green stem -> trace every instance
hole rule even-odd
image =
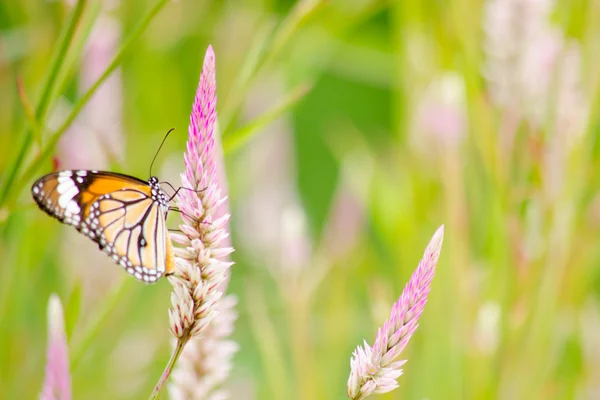
[[[186,332],[183,337],[177,340],[176,346],[166,366],[149,399],[152,400],[158,398],[172,371],[185,346],[189,339],[189,337]]]
[[[28,97],[21,77],[17,77],[17,84],[18,94],[22,105],[25,112],[25,115],[29,123],[31,129],[33,129],[33,136],[37,144],[41,146],[41,129],[35,116],[35,112]]]
[[[35,118],[38,127],[43,127],[43,123],[48,107],[50,95],[52,92],[56,79],[73,39],[76,28],[79,22],[86,4],[88,0],[79,0],[76,4],[70,19],[65,29],[61,34],[60,43],[55,53],[53,54],[49,70],[44,82],[40,99],[35,111]],[[25,137],[20,149],[4,183],[0,197],[0,205],[4,204],[11,188],[19,172],[27,152],[32,144],[33,134],[30,128],[25,131]]]
[[[68,86],[72,81],[79,69],[79,65],[87,42],[92,32],[103,6],[102,2],[92,2],[87,8],[86,12],[81,22],[81,26],[71,48],[71,49],[64,62],[65,66],[60,72],[56,79],[57,83],[50,97],[50,101],[54,102],[59,95],[66,92]]]
[[[63,64],[67,52],[72,42],[76,28],[80,20],[87,1],[88,0],[79,0],[76,4],[73,14],[61,39],[61,43],[57,52],[54,54],[48,76],[45,83],[35,115],[39,123],[43,122],[48,108],[50,96],[56,80],[56,78]]]
[[[294,8],[276,29],[272,35],[272,39],[265,37],[268,43],[262,43],[262,39],[256,46],[255,51],[251,51],[248,56],[247,65],[241,78],[237,80],[225,103],[221,118],[223,129],[224,138],[230,130],[232,125],[244,99],[244,97],[251,84],[262,68],[272,62],[279,54],[288,42],[292,39],[299,29],[309,21],[326,2],[323,0],[304,0],[297,3]],[[264,50],[268,45],[268,51]]]
[[[68,128],[77,116],[81,110],[91,98],[95,92],[120,64],[125,54],[140,37],[153,19],[169,0],[159,0],[143,19],[133,32],[127,39],[113,60],[98,80],[87,90],[74,107],[70,114],[58,130],[53,133],[41,154],[36,158],[23,175],[22,179],[17,183],[17,187],[15,191],[18,195],[27,182],[29,182],[38,170],[41,165],[52,155],[59,140],[62,135]]]

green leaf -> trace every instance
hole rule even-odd
[[[246,125],[228,134],[224,134],[223,141],[224,152],[229,152],[236,149],[279,117],[284,113],[297,104],[311,89],[313,85],[305,83],[297,87],[288,94],[276,105]]]
[[[40,98],[35,111],[36,126],[43,127],[51,93],[52,93],[58,75],[64,64],[63,62],[72,42],[77,27],[86,4],[88,0],[78,0],[67,25],[61,35],[58,46],[53,54],[51,63],[44,81]],[[0,205],[4,205],[8,198],[10,191],[23,163],[31,145],[34,134],[29,128],[25,132],[24,140],[18,152],[15,160],[9,168],[0,193]]]

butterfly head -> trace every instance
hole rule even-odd
[[[155,176],[151,176],[148,180],[148,183],[151,188],[152,198],[153,200],[158,202],[165,212],[166,213],[168,212],[169,204],[169,198],[163,190],[160,185],[159,179]]]

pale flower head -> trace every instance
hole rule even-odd
[[[419,147],[429,150],[432,146],[443,149],[449,146],[453,148],[458,146],[466,135],[467,124],[465,90],[464,79],[456,72],[446,72],[433,80],[425,92],[417,110],[416,132],[414,139]]]
[[[366,341],[354,351],[351,361],[351,370],[347,385],[347,393],[349,398],[355,400],[363,399],[373,393],[386,393],[398,387],[397,379],[403,372],[401,368],[406,361],[398,359],[418,326],[418,320],[425,307],[443,241],[444,228],[442,225],[434,235],[426,249],[423,257],[397,302],[393,305],[390,317],[377,332],[375,341],[372,348]]]

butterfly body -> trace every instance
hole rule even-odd
[[[110,172],[90,170],[67,170],[44,175],[32,185],[32,196],[40,208],[63,223],[74,226],[77,230],[91,239],[118,264],[139,280],[148,283],[156,282],[163,274],[172,272],[174,268],[171,245],[166,226],[166,219],[169,209],[169,200],[156,177],[151,177],[147,182],[131,176]]]

